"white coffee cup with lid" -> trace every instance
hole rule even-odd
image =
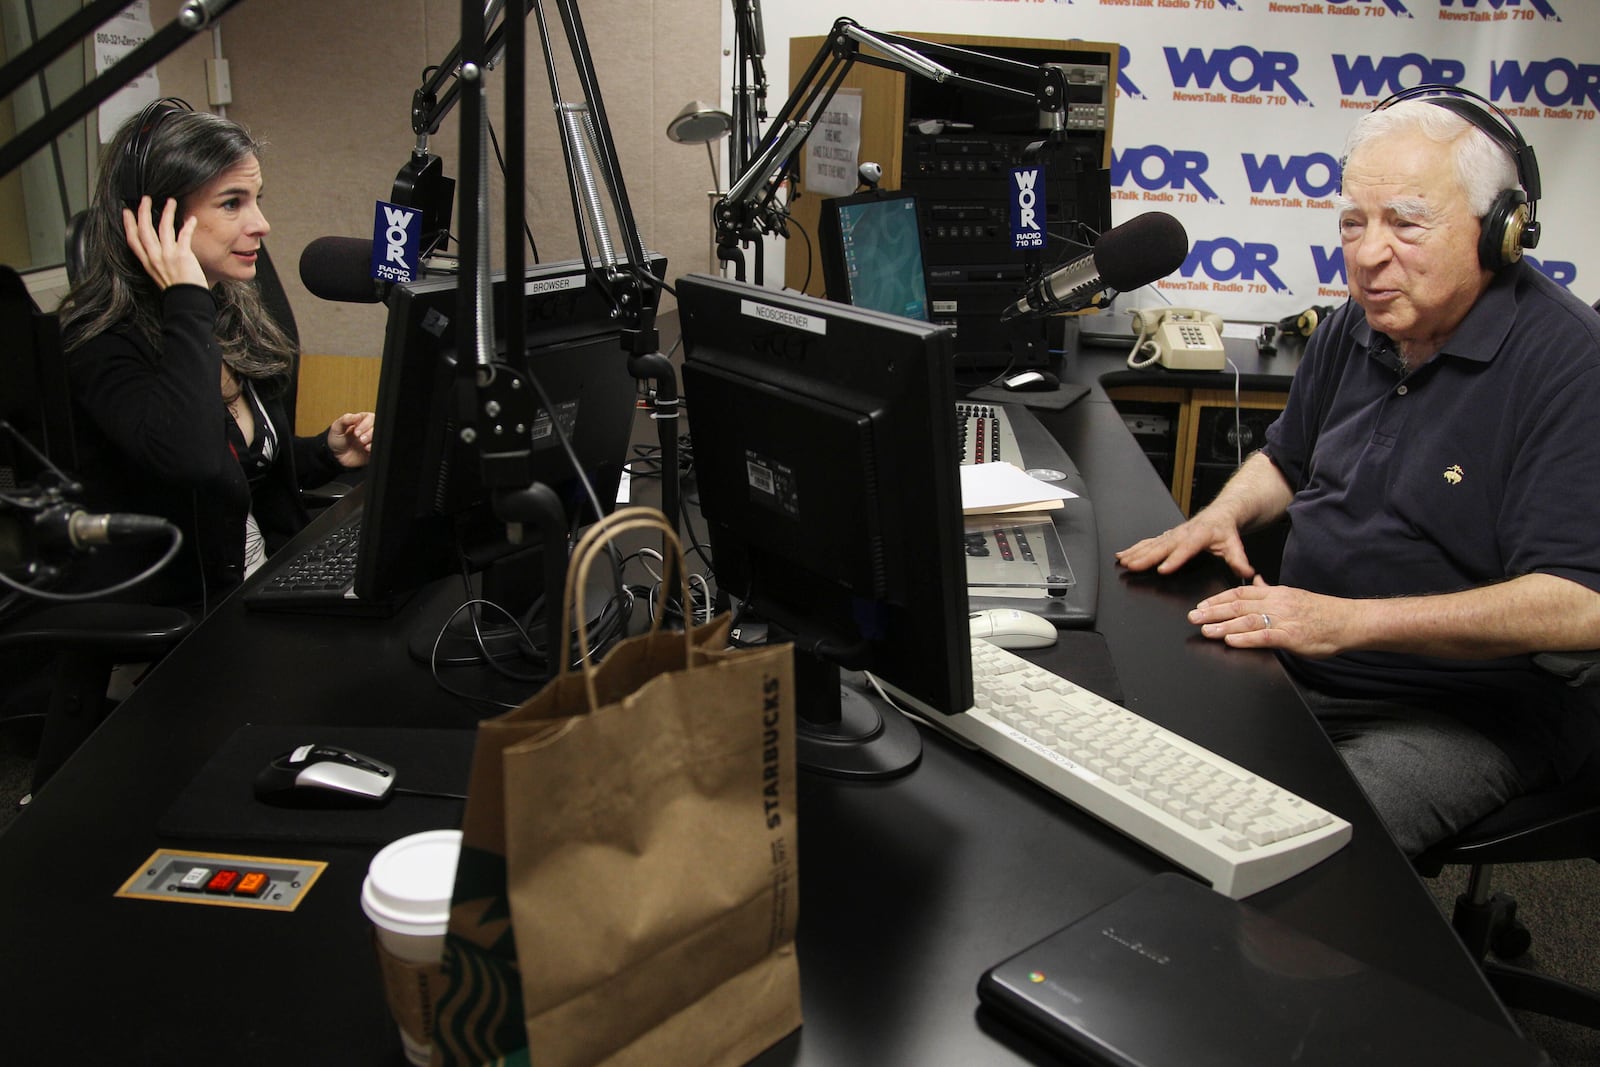
[[[388,844],[373,857],[362,890],[362,908],[375,927],[385,988],[409,1062],[424,1067],[430,1062],[434,1006],[442,983],[440,966],[461,842],[460,830],[436,830],[410,835]]]

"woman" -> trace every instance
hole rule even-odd
[[[75,404],[85,505],[90,509],[162,515],[184,531],[184,550],[175,560],[134,591],[142,599],[210,609],[308,520],[298,492],[369,462],[372,413],[344,414],[320,435],[296,438],[284,404],[291,396],[296,345],[265,308],[254,280],[259,249],[269,227],[261,208],[260,145],[235,123],[170,99],[153,104],[124,125],[110,145],[84,228],[85,267],[59,311]],[[127,577],[156,557],[148,552],[102,552],[94,567],[103,577]]]

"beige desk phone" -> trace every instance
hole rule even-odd
[[[1173,307],[1130,310],[1136,340],[1128,358],[1128,366],[1137,369],[1156,363],[1173,370],[1221,370],[1226,365],[1221,335],[1224,322],[1220,315],[1203,310]]]

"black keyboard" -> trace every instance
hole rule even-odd
[[[270,559],[266,565],[269,572],[245,594],[245,605],[253,610],[328,614],[389,615],[395,606],[388,601],[376,602],[357,597],[353,588],[360,537],[362,512],[357,508],[319,541],[300,547],[291,557]]]

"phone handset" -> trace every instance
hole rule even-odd
[[[1221,337],[1224,321],[1217,313],[1196,309],[1168,307],[1130,310],[1135,339],[1127,361],[1129,368],[1140,369],[1156,363],[1173,370],[1221,370],[1225,365],[1225,355]]]

